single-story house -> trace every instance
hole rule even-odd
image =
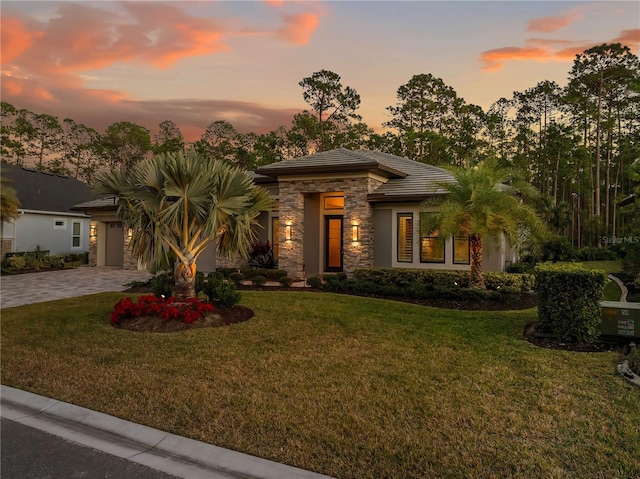
[[[262,166],[251,176],[254,182],[268,190],[276,202],[273,210],[263,212],[258,219],[260,226],[257,233],[260,241],[272,243],[280,268],[297,278],[332,272],[352,273],[357,268],[379,267],[450,269],[469,270],[469,242],[467,238],[450,238],[441,243],[434,237],[422,236],[419,230],[420,217],[424,214],[422,203],[426,199],[447,194],[438,183],[454,179],[451,173],[441,168],[385,153],[365,150],[353,151],[341,148]],[[89,252],[89,264],[134,267],[139,267],[127,250],[129,232],[117,216],[117,200],[112,196],[77,205],[73,208],[91,215],[92,235]],[[483,270],[500,271],[516,259],[515,254],[504,241],[494,245],[485,240],[484,246]],[[216,258],[212,247],[198,259],[198,269],[207,272],[222,266],[242,267],[238,259]]]
[[[9,252],[25,252],[35,250],[37,246],[53,255],[73,253],[83,253],[89,250],[89,216],[70,209],[77,203],[88,200],[95,196],[88,185],[74,178],[1,163],[1,177],[10,181],[5,185],[14,189],[20,202],[19,215],[15,220],[1,223],[1,246],[2,258]]]
[[[451,173],[441,168],[389,154],[374,151],[339,148],[294,159],[281,161],[258,168],[253,181],[268,188],[277,200],[277,209],[263,214],[260,219],[262,240],[269,240],[275,247],[280,267],[296,277],[335,272],[352,273],[355,269],[373,267],[424,268],[458,270],[468,270],[470,262],[468,238],[448,238],[444,243],[419,232],[420,216],[424,214],[422,204],[424,200],[447,194],[438,184],[453,179]],[[515,252],[503,241],[496,245],[485,240],[483,266],[484,271],[503,271],[505,267],[516,260]]]

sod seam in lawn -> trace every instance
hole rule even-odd
[[[637,477],[640,470],[640,391],[627,383],[616,373],[617,353],[579,353],[540,349],[523,340],[523,326],[536,319],[536,310],[498,312],[450,311],[396,302],[341,295],[288,292],[243,292],[243,303],[257,313],[250,321],[230,326],[167,334],[140,333],[113,329],[108,323],[108,313],[123,293],[103,294],[2,310],[2,383],[206,442],[342,478],[593,477]]]

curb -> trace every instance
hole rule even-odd
[[[131,422],[112,416],[10,387],[0,385],[1,417],[53,434],[66,439],[143,465],[178,477],[192,479],[301,479],[333,479],[328,476],[223,448]]]

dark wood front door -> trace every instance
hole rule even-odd
[[[331,216],[325,216],[325,271],[330,272],[343,272],[343,240],[342,236],[343,224],[343,216],[339,215],[333,215]]]

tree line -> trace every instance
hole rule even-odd
[[[622,44],[602,44],[576,55],[565,88],[551,81],[543,81],[526,90],[498,100],[485,112],[479,105],[469,104],[441,79],[429,74],[417,74],[397,89],[395,104],[386,107],[391,119],[382,125],[388,130],[379,134],[362,121],[358,111],[361,101],[356,89],[342,84],[340,75],[327,70],[318,71],[298,82],[308,108],[295,115],[289,127],[283,126],[265,134],[239,133],[229,121],[214,120],[197,141],[186,143],[177,125],[169,119],[160,123],[155,133],[142,126],[124,121],[111,124],[103,134],[68,117],[62,121],[51,115],[35,113],[1,102],[1,144],[3,160],[19,165],[34,164],[38,169],[68,175],[91,182],[97,172],[106,169],[125,171],[144,158],[153,154],[192,151],[250,170],[273,162],[340,147],[373,149],[440,166],[474,166],[487,157],[494,157],[500,166],[516,168],[539,192],[538,210],[556,234],[564,236],[576,247],[599,245],[604,236],[615,237],[629,222],[618,210],[617,201],[631,195],[637,184],[631,171],[640,156],[640,70],[638,57]]]

